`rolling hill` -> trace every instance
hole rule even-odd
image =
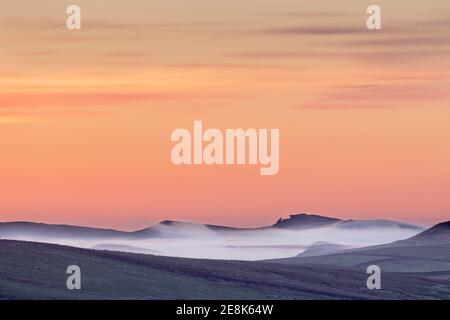
[[[253,232],[254,231],[284,229],[292,230],[314,228],[332,226],[339,228],[357,229],[376,228],[402,228],[414,230],[421,230],[421,227],[387,220],[342,220],[334,218],[311,214],[303,214],[294,214],[285,219],[280,218],[275,224],[256,228],[238,228],[226,226],[177,221],[166,220],[146,228],[130,232],[98,228],[28,222],[0,222],[0,237],[5,238],[23,237],[38,238],[46,237],[76,239],[142,239],[158,237],[177,237],[190,236],[192,232],[198,232],[207,231],[219,233]]]
[[[238,228],[216,225],[167,220],[140,230],[127,232],[115,230],[64,225],[55,225],[26,222],[12,222],[0,223],[0,238],[12,240],[41,242],[65,245],[83,248],[106,249],[125,252],[157,254],[190,258],[228,259],[253,261],[258,260],[291,257],[297,255],[305,250],[319,252],[317,247],[312,249],[313,244],[321,241],[336,244],[336,246],[328,246],[325,253],[337,252],[343,247],[353,248],[386,243],[408,238],[423,230],[422,228],[391,221],[369,220],[343,220],[311,214],[295,214],[286,219],[280,219],[274,224],[257,228]]]
[[[450,279],[450,222],[445,222],[436,225],[408,239],[398,241],[388,244],[357,249],[347,250],[339,253],[305,257],[301,255],[291,258],[272,260],[271,262],[304,266],[308,265],[325,266],[332,266],[344,268],[351,270],[358,270],[370,264],[375,264],[380,266],[382,270],[390,272],[407,273],[417,273],[431,277],[443,279]]]
[[[0,299],[435,299],[450,298],[449,280],[435,280],[408,274],[392,274],[387,272],[383,274],[383,290],[369,291],[366,287],[366,269],[352,270],[328,266],[317,267],[277,263],[188,259],[163,257],[149,255],[90,250],[51,244],[18,241],[0,240]],[[75,264],[81,268],[82,289],[70,291],[66,287],[66,267]]]

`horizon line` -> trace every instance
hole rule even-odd
[[[274,226],[280,219],[288,220],[293,216],[298,216],[302,215],[307,216],[312,216],[333,219],[337,219],[336,223],[348,221],[387,221],[411,225],[414,226],[426,228],[434,226],[441,223],[449,221],[450,220],[444,220],[430,224],[414,223],[402,220],[380,219],[375,218],[367,219],[344,219],[312,213],[295,213],[293,214],[289,214],[287,218],[280,217],[280,218],[270,225],[264,225],[248,227],[242,227],[238,226],[217,224],[200,221],[188,220],[175,220],[169,219],[161,220],[157,222],[140,228],[129,230],[118,229],[110,227],[98,227],[90,225],[84,225],[64,223],[54,223],[31,220],[12,220],[6,221],[0,220],[0,224],[9,223],[21,223],[38,224],[52,226],[64,226],[97,229],[116,231],[130,233],[144,230],[165,223],[180,223],[219,227],[246,230],[265,228]]]

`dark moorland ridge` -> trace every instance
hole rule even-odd
[[[120,239],[131,239],[131,240],[165,236],[159,227],[174,228],[192,227],[200,224],[185,222],[180,222],[167,220],[161,222],[156,225],[140,230],[129,232],[106,229],[85,227],[66,225],[54,225],[41,223],[25,222],[6,222],[0,223],[0,238],[15,237],[19,235],[32,237],[37,240],[45,237],[79,239],[109,239],[113,238]],[[214,225],[209,224],[201,225],[219,233],[241,231],[252,231],[265,230],[273,228],[278,229],[295,229],[321,227],[334,225],[339,228],[351,228],[353,229],[385,227],[405,228],[417,230],[423,229],[416,226],[403,223],[385,220],[343,220],[311,214],[295,214],[286,219],[279,219],[274,225],[257,228],[238,228]]]
[[[0,299],[450,299],[450,221],[437,225],[409,239],[395,242],[391,244],[344,251],[340,253],[320,256],[298,256],[293,258],[254,262],[173,258],[152,255],[83,249],[51,244],[32,242],[0,240]],[[378,264],[382,270],[382,290],[370,291],[366,288],[366,267],[371,264]],[[72,292],[66,288],[66,268],[73,264],[80,266],[82,271],[82,290]],[[328,250],[329,244],[318,242],[319,250]]]
[[[349,269],[332,266],[315,266],[264,262],[253,262],[189,259],[82,249],[57,245],[18,241],[0,240],[0,299],[435,299],[450,298],[450,278],[441,279],[408,273],[396,273],[384,272],[382,280],[383,290],[367,290],[366,285],[367,276],[365,267]],[[66,268],[73,264],[80,266],[82,279],[82,289],[70,291],[66,287]]]
[[[436,225],[431,228],[424,231],[415,236],[408,240],[409,241],[429,241],[433,239],[439,242],[444,240],[444,237],[446,240],[450,240],[450,221],[448,221]]]
[[[294,215],[290,215],[289,218],[285,219],[280,218],[272,227],[284,228],[305,227],[318,227],[328,225],[342,221],[342,220],[334,218],[327,217],[315,215],[301,214]]]

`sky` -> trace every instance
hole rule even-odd
[[[366,7],[376,2],[355,0],[341,1],[242,0],[102,1],[0,1],[0,212],[0,221],[24,220],[106,227],[130,230],[168,219],[240,226],[262,226],[293,213],[308,212],[348,219],[394,219],[429,225],[450,218],[450,125],[450,4],[448,0],[422,1],[376,1],[382,12],[382,30],[368,31],[366,27]],[[171,161],[171,132],[179,127],[192,130],[193,120],[201,120],[207,128],[280,128],[280,172],[273,176],[260,176],[258,166],[174,166]],[[66,30],[66,8],[73,3],[79,5],[82,13],[82,30]]]

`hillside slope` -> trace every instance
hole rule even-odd
[[[386,273],[383,278],[384,290],[370,291],[365,286],[367,276],[363,270],[351,272],[335,268],[300,266],[254,262],[187,259],[81,249],[57,245],[28,242],[0,240],[0,299],[7,299],[375,299],[434,299],[446,297],[450,299],[450,292],[442,286],[442,281],[435,281],[408,275],[393,275]],[[73,264],[80,266],[82,271],[82,289],[75,291],[66,290],[66,267]]]
[[[298,256],[292,258],[269,260],[273,262],[286,264],[303,265],[337,266],[355,270],[358,270],[370,264],[374,264],[378,265],[385,271],[407,273],[422,273],[428,276],[433,276],[450,279],[450,222],[443,222],[424,231],[408,239],[394,242],[389,244],[350,250],[343,252],[321,256],[309,257]]]

